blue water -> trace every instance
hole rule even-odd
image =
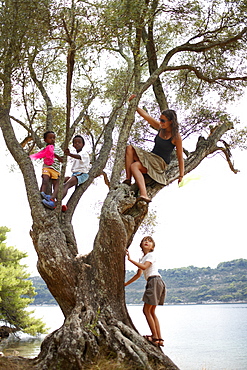
[[[161,324],[162,336],[165,340],[164,353],[171,358],[174,363],[182,370],[247,370],[247,304],[221,304],[217,305],[190,305],[166,306],[157,307],[157,315]],[[141,317],[142,307],[138,306],[129,306],[129,312],[138,330],[143,335],[150,333],[143,314]]]
[[[247,370],[247,304],[217,304],[215,305],[172,305],[158,306],[156,310],[161,326],[162,336],[165,342],[163,350],[181,370]],[[23,336],[21,341],[10,343],[0,344],[0,350],[6,355],[16,354],[26,357],[35,357],[39,352],[40,345],[43,337],[37,339],[25,336]],[[63,321],[63,316],[58,306],[39,306],[31,308],[35,310],[35,316],[40,317],[46,322],[51,332],[62,325]],[[134,324],[141,335],[151,334],[142,311],[142,306],[134,306],[130,305],[128,309]]]

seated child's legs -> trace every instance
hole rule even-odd
[[[71,177],[67,176],[64,178],[64,183],[66,183],[70,178]]]
[[[76,176],[72,176],[72,178],[71,176],[65,184],[64,183],[63,194],[63,199],[66,196],[68,189],[74,186],[78,185],[78,180]]]
[[[74,172],[76,173],[73,173],[72,177],[76,177],[78,182],[77,181],[77,185],[80,185],[86,181],[89,177],[90,176],[86,173],[80,173]]]

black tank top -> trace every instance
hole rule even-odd
[[[154,142],[155,144],[153,149],[152,152],[153,153],[159,156],[164,159],[164,160],[168,165],[170,162],[170,156],[175,146],[171,141],[173,139],[171,138],[167,140],[161,138],[158,133],[155,138]]]

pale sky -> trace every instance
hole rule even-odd
[[[247,152],[238,150],[232,151],[235,167],[241,171],[235,175],[229,168],[225,159],[219,154],[211,158],[206,158],[189,176],[193,174],[200,179],[194,180],[179,189],[177,182],[161,190],[148,207],[156,211],[158,224],[153,235],[156,245],[156,252],[159,257],[158,267],[162,269],[185,267],[190,265],[215,268],[218,263],[240,258],[247,258],[246,237],[246,220],[247,198],[246,194],[247,174]],[[6,226],[12,230],[7,235],[6,244],[27,252],[29,257],[21,261],[29,266],[28,270],[33,276],[38,274],[36,268],[37,257],[29,233],[32,223],[23,180],[19,169],[10,173],[10,166],[14,163],[11,157],[7,152],[1,133],[0,138],[0,150],[1,160],[0,167],[2,180],[0,186],[2,200],[1,204],[2,210],[0,214],[0,226]],[[86,192],[81,199],[73,218],[73,223],[78,244],[79,253],[88,253],[92,248],[94,238],[98,228],[98,221],[99,205],[103,203],[107,192],[107,188],[101,176]],[[144,235],[138,232],[129,250],[132,258],[138,260],[141,255],[139,245],[141,239]],[[238,107],[236,115],[240,116],[242,122],[246,127],[246,123],[243,103],[241,113]],[[36,170],[39,185],[41,181],[41,170],[39,166]],[[137,269],[128,262],[126,268],[130,270]],[[186,147],[186,140],[183,145]]]

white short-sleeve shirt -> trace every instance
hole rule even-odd
[[[81,159],[76,159],[74,158],[70,160],[72,160],[72,164],[71,171],[73,173],[77,172],[82,173],[87,173],[89,172],[90,164],[90,158],[88,153],[83,151],[73,153],[76,154],[80,155]]]
[[[151,265],[145,270],[143,270],[143,273],[146,280],[151,276],[161,276],[158,271],[157,265],[156,262],[156,256],[154,252],[149,252],[140,259],[140,263],[145,263],[146,261],[151,262]]]

